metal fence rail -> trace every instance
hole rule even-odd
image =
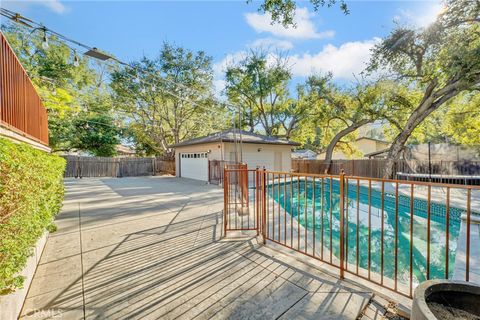
[[[48,121],[47,112],[42,103],[31,81],[2,33],[0,33],[1,42],[0,53],[0,125],[16,133],[35,141],[48,146]]]
[[[224,220],[226,232],[230,230],[255,230],[262,235],[264,242],[277,244],[338,268],[341,277],[349,273],[411,298],[414,289],[420,282],[430,279],[441,278],[480,282],[480,192],[480,187],[424,182],[369,178],[344,175],[323,175],[226,168]],[[246,212],[250,214],[250,221],[245,223]]]
[[[259,207],[262,202],[262,197],[259,193],[261,189],[262,182],[259,180],[260,176],[257,170],[248,170],[246,167],[239,169],[225,169],[223,186],[224,188],[224,235],[228,231],[257,230],[257,235],[260,227],[259,218]]]

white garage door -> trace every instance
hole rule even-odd
[[[208,156],[206,152],[202,152],[198,153],[180,153],[180,176],[183,177],[188,178],[205,181],[208,181]]]

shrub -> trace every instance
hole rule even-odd
[[[60,157],[43,152],[23,143],[18,144],[0,137],[0,294],[5,294],[23,286],[24,278],[18,275],[25,265],[28,258],[33,253],[33,248],[38,240],[44,233],[47,228],[52,228],[53,220],[61,207],[64,193],[63,180],[63,174],[65,167],[65,160]]]

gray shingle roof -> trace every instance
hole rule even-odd
[[[184,141],[177,144],[172,145],[173,148],[178,147],[185,146],[208,143],[221,142],[234,142],[234,129],[219,132],[206,136]],[[298,146],[298,143],[279,138],[262,135],[241,130],[242,138],[242,142],[245,143],[263,144],[284,145]],[[237,132],[237,139],[239,139],[238,130]]]

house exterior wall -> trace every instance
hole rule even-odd
[[[175,150],[175,156],[176,176],[179,177],[180,175],[180,153],[208,152],[208,160],[223,160],[223,143],[218,143],[201,144],[195,145],[176,147]]]
[[[359,140],[349,143],[362,154],[361,158],[364,158],[364,155],[374,152],[383,150],[389,147],[389,143],[374,140],[366,139],[359,139]],[[355,156],[350,156],[345,154],[341,151],[334,151],[332,156],[332,160],[354,159],[358,157]],[[317,156],[317,159],[321,160],[325,160],[325,153],[322,153]]]
[[[338,151],[334,151],[332,155],[332,160],[337,160],[348,159],[348,156],[343,153],[344,152]],[[317,157],[318,160],[324,160],[325,158],[325,152],[321,152]]]
[[[19,134],[17,129],[17,132],[14,131],[4,127],[0,124],[0,137],[4,137],[16,143],[21,142],[22,142],[26,143],[35,148],[46,152],[51,152],[51,148],[43,144],[23,135]]]
[[[242,144],[243,154],[243,162],[247,164],[248,168],[255,169],[257,166],[261,168],[265,167],[268,170],[283,171],[287,172],[291,171],[291,153],[292,146],[288,145],[254,144],[247,143]],[[208,152],[208,160],[221,160],[234,161],[235,145],[232,143],[219,143],[202,144],[177,147],[175,149],[175,154],[176,176],[180,177],[180,153]],[[257,150],[260,148],[260,152]]]
[[[389,144],[379,141],[365,139],[361,139],[361,140],[356,141],[354,145],[363,155],[366,154],[374,152],[383,150],[387,148],[388,148]]]
[[[292,146],[288,145],[255,144],[251,144],[244,143],[242,147],[243,151],[243,162],[246,163],[248,168],[255,169],[257,166],[261,168],[265,167],[268,170],[282,171],[287,172],[291,171],[291,160]],[[233,143],[225,143],[225,160],[235,160],[231,158],[234,153],[235,148]],[[277,157],[277,166],[275,166],[275,157]],[[260,147],[261,151],[258,151]]]

